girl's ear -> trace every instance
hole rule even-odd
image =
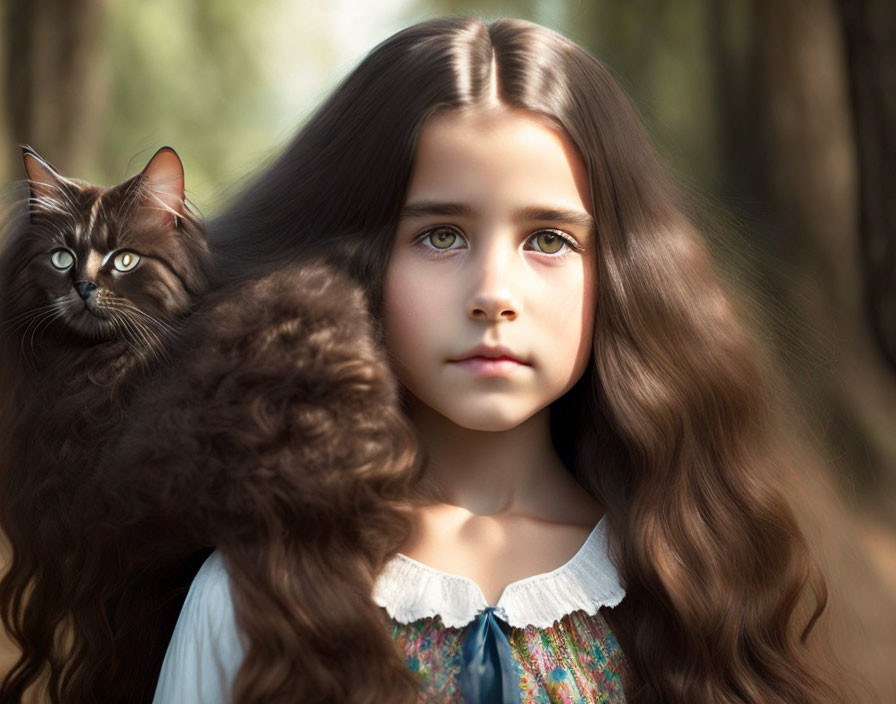
[[[143,205],[158,210],[161,218],[168,224],[177,226],[178,218],[184,215],[184,172],[182,163],[176,152],[170,147],[165,146],[158,150],[141,173],[142,179]]]
[[[23,144],[22,149],[24,166],[30,189],[29,212],[32,216],[36,211],[59,210],[63,208],[64,198],[63,189],[66,179],[62,176],[46,161],[41,157],[29,146]]]

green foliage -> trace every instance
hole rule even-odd
[[[268,101],[255,44],[264,33],[258,21],[268,0],[255,1],[256,12],[246,13],[244,3],[221,0],[211,3],[196,0],[122,0],[110,4],[107,43],[110,79],[109,113],[105,118],[107,129],[99,163],[106,182],[116,182],[137,171],[158,147],[169,144],[177,150],[185,164],[188,193],[204,209],[228,179],[239,173],[247,154],[271,144],[266,111]]]
[[[116,182],[140,169],[155,150],[166,143],[177,150],[184,162],[188,195],[206,216],[222,206],[228,196],[285,144],[312,109],[371,47],[414,19],[406,13],[411,0],[385,0],[375,5],[347,0],[316,5],[285,0],[258,0],[250,5],[234,0],[122,0],[108,4],[107,54],[110,78],[106,132],[102,154],[98,156],[96,173],[82,175],[106,184]]]

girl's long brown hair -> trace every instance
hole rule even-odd
[[[625,693],[631,703],[840,702],[853,700],[834,665],[816,656],[809,638],[827,604],[826,584],[783,487],[801,453],[782,427],[782,383],[748,326],[747,312],[722,282],[682,197],[667,178],[629,101],[601,63],[559,33],[523,21],[450,18],[416,24],[383,42],[347,77],[283,153],[210,228],[219,284],[234,289],[296,259],[339,254],[350,273],[365,285],[374,327],[380,318],[382,283],[422,124],[435,111],[474,107],[488,100],[493,79],[502,104],[546,115],[570,136],[587,168],[596,223],[597,297],[592,360],[582,380],[552,407],[552,428],[558,451],[581,484],[605,506],[614,556],[627,592],[623,603],[606,613],[629,664]],[[348,520],[337,541],[323,531],[295,540],[288,519],[301,520],[282,500],[300,497],[301,479],[255,484],[248,504],[237,480],[212,487],[200,503],[252,507],[254,525],[269,525],[264,541],[237,534],[225,510],[196,514],[207,540],[219,546],[229,562],[238,622],[249,639],[248,653],[235,679],[235,702],[411,702],[415,692],[400,657],[385,637],[364,575],[382,565],[405,532],[419,468],[408,456],[379,479],[392,490],[377,510],[375,493],[364,492],[363,510],[377,522],[353,522],[351,493],[315,505],[315,520],[335,531]],[[327,487],[359,487],[364,473],[328,474]],[[326,590],[353,594],[353,600],[338,602]],[[387,360],[378,326],[371,332]],[[339,667],[340,652],[351,657],[351,667]],[[152,483],[132,491],[154,492]]]
[[[597,301],[592,362],[581,382],[552,408],[555,443],[581,484],[604,505],[613,538],[612,549],[626,587],[626,599],[608,614],[631,668],[626,690],[630,702],[843,702],[852,696],[835,664],[817,655],[808,638],[827,604],[826,583],[786,495],[783,477],[792,476],[802,455],[796,438],[786,434],[784,381],[749,328],[749,311],[719,278],[705,242],[688,217],[688,204],[666,175],[630,102],[601,62],[558,33],[525,21],[454,18],[424,22],[398,33],[373,50],[321,108],[281,158],[216,226],[220,270],[231,273],[240,253],[271,260],[334,245],[333,234],[364,239],[357,269],[366,279],[374,313],[378,312],[383,277],[421,126],[433,111],[474,107],[488,100],[490,81],[496,81],[500,103],[549,116],[572,139],[587,167],[596,222]],[[253,702],[248,684],[265,676],[263,670],[241,670],[237,689]],[[370,700],[397,701],[385,690]]]

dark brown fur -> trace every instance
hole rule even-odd
[[[244,667],[257,675],[241,685],[264,688],[266,701],[349,701],[350,695],[339,673],[345,669],[413,695],[413,678],[392,646],[382,615],[371,599],[374,575],[408,535],[411,497],[422,471],[415,437],[399,406],[397,386],[377,345],[362,290],[330,266],[309,263],[275,271],[234,290],[217,292],[191,319],[174,366],[142,390],[132,405],[132,419],[99,467],[98,492],[74,500],[96,510],[89,522],[97,531],[87,542],[97,560],[81,576],[83,602],[129,590],[115,579],[148,574],[152,585],[205,547],[218,546],[234,575],[233,591],[241,627],[253,638]],[[102,682],[101,702],[150,700],[159,662],[140,657],[152,619],[145,601],[143,614],[126,609],[133,619],[117,646],[129,670],[103,679],[87,675],[85,682]],[[300,647],[306,656],[300,681],[278,678],[285,646]],[[376,642],[359,647],[357,631],[381,634]],[[69,688],[67,701],[87,701],[91,692]],[[344,618],[346,602],[354,605],[349,620]],[[112,555],[118,565],[114,571],[107,565]],[[263,639],[255,624],[265,623]],[[148,669],[138,677],[134,665]]]

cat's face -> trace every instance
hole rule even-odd
[[[87,341],[126,339],[138,346],[158,344],[168,320],[186,311],[193,296],[204,286],[205,241],[183,204],[183,168],[173,150],[160,150],[142,173],[116,186],[103,188],[63,178],[35,154],[26,152],[25,159],[31,190],[29,233],[22,240],[12,290],[18,292],[17,313],[26,318],[32,312],[31,328],[54,324]]]

